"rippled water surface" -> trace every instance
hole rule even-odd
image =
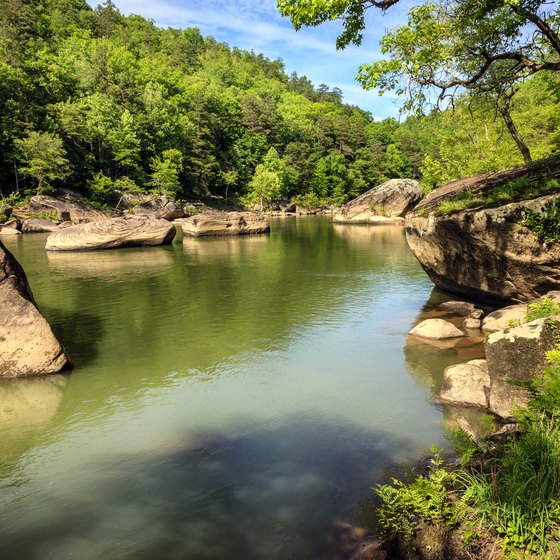
[[[341,521],[368,526],[371,522],[371,486],[385,478],[391,465],[406,462],[442,438],[439,426],[446,412],[432,400],[443,369],[457,355],[407,345],[407,333],[426,304],[441,299],[407,247],[402,230],[396,227],[335,226],[326,218],[274,220],[270,236],[179,240],[167,247],[83,253],[45,253],[43,234],[4,241],[25,267],[37,302],[67,349],[76,367],[68,376],[0,382],[0,557],[12,560],[119,559],[306,559],[328,557],[327,535],[333,523]]]

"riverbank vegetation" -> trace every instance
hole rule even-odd
[[[343,91],[323,85],[314,86],[305,76],[287,75],[281,60],[270,60],[202,36],[197,29],[164,29],[137,15],[123,16],[110,0],[92,10],[83,0],[36,0],[29,2],[8,0],[0,13],[0,114],[2,134],[0,138],[0,196],[13,200],[57,187],[72,187],[100,204],[111,203],[127,192],[169,194],[183,200],[203,198],[266,206],[277,200],[295,200],[304,205],[340,204],[391,177],[420,177],[427,191],[453,178],[511,166],[522,161],[522,156],[490,99],[466,93],[456,98],[453,108],[411,116],[399,123],[396,119],[374,120],[368,112],[343,103]],[[534,157],[546,157],[559,149],[560,82],[552,73],[540,73],[520,84],[510,104],[511,116]]]
[[[491,437],[475,443],[457,428],[449,438],[461,455],[461,466],[447,466],[437,449],[427,471],[406,484],[395,479],[392,484],[377,486],[376,491],[382,501],[379,511],[379,518],[389,549],[400,558],[557,558],[560,553],[560,430],[558,419],[560,412],[560,350],[553,350],[546,355],[550,363],[542,375],[527,385],[531,396],[528,407],[517,412],[519,432],[502,441]]]

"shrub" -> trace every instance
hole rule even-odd
[[[525,322],[529,322],[537,319],[549,317],[560,313],[560,307],[555,301],[550,298],[545,298],[540,302],[536,302],[529,304],[528,311],[526,315]]]

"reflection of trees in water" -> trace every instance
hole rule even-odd
[[[295,219],[276,223],[271,235],[209,239],[186,239],[170,247],[137,249],[49,256],[40,274],[49,276],[36,293],[37,300],[46,304],[46,314],[60,338],[67,344],[76,367],[70,386],[70,390],[85,392],[74,397],[76,401],[100,402],[125,386],[130,393],[146,385],[160,382],[172,371],[205,371],[246,351],[264,351],[283,348],[307,325],[335,316],[361,288],[368,288],[386,273],[391,275],[397,261],[402,268],[400,274],[422,275],[399,228],[371,227],[365,244],[350,235],[350,240],[335,232],[329,219]],[[96,373],[88,377],[87,384],[75,381],[86,364],[95,365]],[[363,229],[359,226],[350,226],[355,233]],[[374,250],[370,252],[367,243],[373,243]]]
[[[380,432],[364,434],[363,429],[349,423],[295,415],[271,427],[253,429],[238,435],[214,433],[185,438],[161,454],[122,456],[115,462],[100,462],[88,471],[98,473],[94,480],[82,478],[79,471],[66,473],[64,486],[50,488],[46,499],[53,502],[49,518],[35,518],[26,500],[8,505],[4,514],[26,521],[7,534],[6,526],[0,526],[2,548],[11,560],[44,557],[63,558],[71,553],[78,558],[113,557],[116,549],[121,559],[182,558],[244,560],[268,558],[328,559],[336,557],[326,541],[333,521],[357,522],[355,504],[374,497],[369,488],[381,475],[383,466],[394,460],[394,450],[410,454],[410,443]],[[87,487],[95,484],[95,493],[88,493]]]

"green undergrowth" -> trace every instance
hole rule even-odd
[[[439,203],[435,209],[436,215],[443,215],[454,212],[475,208],[487,208],[501,205],[513,202],[535,198],[557,191],[560,185],[556,178],[543,179],[537,182],[531,180],[529,176],[523,176],[483,192],[466,191]]]
[[[560,306],[553,299],[549,298],[545,298],[539,302],[535,302],[528,305],[528,310],[526,315],[525,322],[530,322],[542,318],[544,318],[560,314]]]
[[[466,558],[496,558],[487,552],[501,549],[503,558],[552,559],[560,556],[560,348],[547,353],[548,365],[540,376],[525,385],[531,398],[527,407],[516,412],[521,432],[499,445],[488,438],[475,442],[457,429],[449,439],[461,457],[461,465],[452,467],[445,464],[439,451],[435,452],[427,473],[419,475],[408,483],[396,480],[389,484],[377,486],[375,490],[382,502],[378,512],[382,533],[387,542],[398,541],[407,558],[436,558],[432,551],[443,550],[441,542],[426,542],[426,534],[446,536],[444,540],[458,543]],[[427,532],[426,527],[436,527],[437,531]]]
[[[545,205],[543,213],[538,213],[531,210],[526,210],[524,217],[523,223],[531,232],[535,234],[540,241],[552,243],[560,243],[560,200],[550,202]]]

